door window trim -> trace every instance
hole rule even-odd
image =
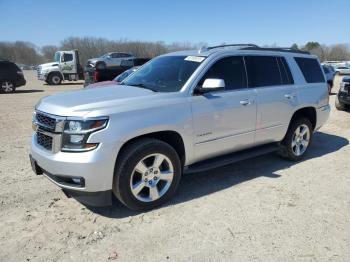
[[[227,55],[216,57],[213,61],[206,65],[204,69],[196,78],[193,85],[192,86],[190,95],[196,97],[199,95],[194,94],[194,92],[199,83],[202,79],[204,76],[213,65],[220,60],[229,57],[242,57],[243,63],[243,64],[245,71],[247,86],[243,88],[227,90],[220,90],[208,92],[207,94],[229,93],[231,92],[240,91],[249,90],[248,80],[248,76],[245,62],[244,55],[242,54],[225,54]]]

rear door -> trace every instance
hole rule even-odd
[[[200,95],[194,95],[192,98],[192,108],[194,129],[195,153],[196,160],[199,160],[245,148],[253,145],[254,141],[256,114],[256,94],[254,89],[247,89],[247,82],[246,73],[243,56],[231,56],[220,59],[212,65],[199,82],[198,86],[202,85],[205,79],[211,78],[222,79],[225,81],[225,90],[221,91],[215,91]]]
[[[245,59],[248,75],[248,79],[249,87],[257,90],[257,112],[256,129],[255,144],[262,144],[281,140],[285,134],[296,105],[297,94],[294,85],[294,81],[288,65],[284,57],[272,56],[246,56]]]

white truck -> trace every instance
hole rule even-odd
[[[39,65],[37,69],[37,73],[38,79],[44,81],[50,85],[58,85],[62,83],[62,81],[75,81],[84,79],[83,69],[80,63],[78,50],[73,50],[69,51],[57,51],[54,56],[54,62]]]

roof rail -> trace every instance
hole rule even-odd
[[[247,47],[258,48],[260,47],[254,44],[249,44],[249,43],[247,44],[227,44],[214,46],[208,47],[202,47],[199,51],[199,53],[210,50],[218,48],[233,47]]]
[[[267,47],[257,47],[259,48],[251,47],[245,47],[247,48],[242,48],[240,49],[247,50],[251,50],[268,51],[273,51],[286,52],[295,53],[306,54],[310,54],[310,52],[306,51],[298,50],[287,47],[275,47],[271,48]]]
[[[257,45],[247,43],[249,44],[230,44],[220,45],[208,47],[202,47],[199,51],[199,53],[218,48],[233,47],[241,47],[238,49],[243,50],[249,50],[268,51],[272,51],[287,52],[305,54],[310,54],[310,52],[306,51],[299,50],[293,49],[289,47],[271,47],[273,48],[267,47],[260,47]]]

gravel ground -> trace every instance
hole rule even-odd
[[[63,91],[82,88],[82,84],[66,84],[54,88],[36,80],[34,71],[25,71],[27,85],[14,94],[0,95],[0,186],[0,261],[210,261],[350,261],[350,145],[350,113],[337,111],[333,108],[335,95],[331,96],[332,113],[329,122],[314,136],[314,142],[306,160],[296,163],[287,162],[272,154],[245,161],[208,172],[184,176],[178,193],[171,203],[156,210],[145,213],[135,213],[118,204],[108,208],[89,209],[73,199],[69,199],[54,185],[42,176],[36,176],[31,170],[28,158],[32,111],[35,104],[41,97]]]

